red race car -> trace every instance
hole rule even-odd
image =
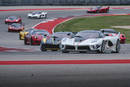
[[[100,31],[101,31],[105,34],[103,35],[110,36],[117,35],[118,32],[113,29],[100,29]],[[126,38],[124,34],[120,34],[120,42],[121,44],[125,44],[126,40]]]
[[[125,44],[126,40],[126,38],[124,34],[120,34],[120,42],[121,44]]]
[[[87,13],[108,13],[109,12],[109,8],[111,7],[107,6],[108,7],[96,6],[98,7],[90,8],[91,9],[87,10]]]
[[[10,23],[18,23],[22,22],[22,19],[20,17],[14,16],[10,16],[5,19],[5,24]]]
[[[24,30],[24,25],[19,23],[13,23],[10,25],[8,25],[8,32],[14,31],[17,32]]]
[[[45,37],[49,37],[50,34],[46,31],[44,30],[35,30],[37,29],[31,31],[25,36],[24,40],[24,44],[27,45],[40,45],[41,40],[45,35]]]
[[[33,35],[32,36],[31,41],[31,45],[40,45],[41,41],[44,37],[47,38],[51,37],[50,36],[48,32],[43,32],[45,33],[41,32],[38,32]]]

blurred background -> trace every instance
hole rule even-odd
[[[130,4],[130,0],[0,0],[0,5],[2,6],[6,5],[5,6],[11,5],[9,6],[22,5],[129,5]]]

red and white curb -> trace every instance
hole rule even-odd
[[[54,29],[57,25],[62,23],[66,21],[71,19],[73,17],[67,17],[63,18],[61,17],[59,18],[53,19],[51,20],[43,21],[35,25],[33,28],[42,30],[46,30],[47,31],[51,34],[53,33]]]
[[[0,65],[37,65],[41,64],[43,65],[46,64],[44,65],[49,64],[47,65],[54,64],[130,64],[130,59],[114,59],[112,60],[39,60],[25,61],[0,61]]]
[[[0,52],[32,52],[32,49],[28,49],[16,48],[10,48],[4,47],[0,47]]]
[[[43,21],[42,21],[39,23],[33,26],[32,28],[34,28],[42,23],[45,23],[49,21],[53,21],[58,18],[49,18],[51,19],[47,19]]]

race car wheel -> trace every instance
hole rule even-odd
[[[28,16],[29,19],[32,17]]]
[[[116,49],[115,53],[119,53],[120,49],[120,41],[118,39],[116,45]]]
[[[47,18],[47,14],[45,14],[45,18]]]
[[[27,45],[27,41],[25,37],[24,42],[24,44]]]
[[[97,9],[96,13],[100,13],[99,9],[98,11]]]
[[[20,33],[19,35],[19,39],[22,40],[21,37]]]
[[[86,51],[78,51],[81,53],[86,53]]]
[[[40,50],[43,51],[47,51],[44,46],[45,45],[41,45]]]
[[[105,45],[106,45],[105,41],[103,41],[101,46],[101,50],[96,51],[99,53],[105,53]]]
[[[8,32],[11,32],[9,29]]]

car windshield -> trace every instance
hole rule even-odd
[[[37,12],[32,12],[32,14],[41,14],[41,11],[35,11]]]
[[[37,35],[43,35],[41,36],[47,35],[49,34],[41,32],[36,32]]]
[[[90,9],[94,10],[97,10],[101,8],[101,6],[98,6]]]
[[[114,30],[100,30],[103,31],[105,33],[119,33]]]
[[[93,38],[98,38],[99,37],[99,33],[97,32],[80,32],[76,34],[75,37],[76,38],[82,38],[86,39]]]
[[[23,25],[16,23],[14,23],[10,26],[15,27],[17,28],[22,26]]]
[[[9,17],[8,18],[8,19],[13,20],[17,19],[17,17],[15,16],[11,16]]]
[[[57,37],[61,38],[68,37],[68,34],[70,33],[64,32],[57,32],[59,33],[55,33],[51,36],[53,37]]]

